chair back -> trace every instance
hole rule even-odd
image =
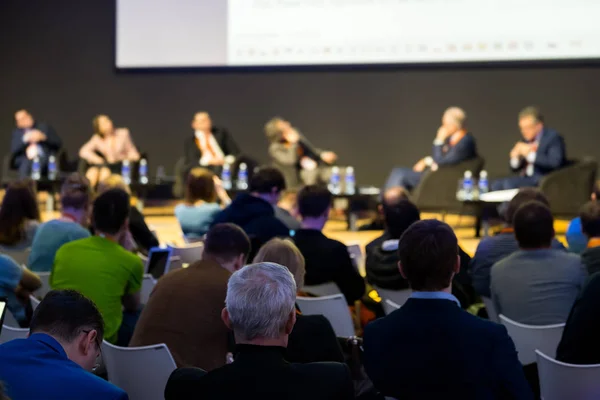
[[[151,274],[144,274],[141,287],[140,296],[140,300],[141,304],[147,304],[149,298],[157,282],[156,281]]]
[[[160,344],[141,347],[118,347],[103,340],[102,347],[102,355],[107,371],[109,381],[127,392],[130,400],[164,400],[164,390],[169,377],[176,367],[173,357],[165,344]]]
[[[4,318],[3,325],[8,326],[15,328],[20,328],[20,325],[10,310],[6,309]]]
[[[387,315],[400,308],[402,306],[388,299],[385,299],[382,303],[383,308],[386,315]]]
[[[43,299],[48,292],[51,291],[51,287],[49,281],[51,272],[40,272],[38,273],[37,273],[40,278],[42,285],[39,289],[34,292],[34,295],[39,298]]]
[[[500,321],[506,328],[515,345],[521,365],[528,365],[536,362],[536,355],[535,351],[539,350],[545,354],[551,355],[554,357],[564,329],[565,323],[549,325],[528,325],[519,323],[508,318],[501,314],[499,316]]]
[[[345,297],[340,294],[315,298],[297,297],[297,304],[303,314],[308,315],[323,315],[328,319],[338,337],[348,337],[355,336],[355,331],[353,321]]]
[[[10,326],[4,324],[2,327],[2,330],[0,334],[0,344],[2,344],[15,339],[26,339],[29,335],[29,328],[18,328]]]
[[[576,365],[564,363],[556,360],[550,357],[538,350],[536,350],[538,372],[541,392],[541,396],[543,400],[562,400],[566,399],[589,400],[595,400],[600,398],[600,364],[590,365]]]
[[[386,306],[385,304],[388,299],[393,303],[397,304],[400,308],[409,298],[413,291],[409,289],[399,290],[382,289],[380,287],[374,286],[375,289],[381,298],[383,307],[385,312]],[[385,313],[388,314],[388,312]]]
[[[182,264],[188,264],[190,265],[197,261],[201,260],[204,248],[204,244],[201,242],[200,242],[187,245],[184,247],[172,247],[172,252],[171,256],[180,258]]]
[[[341,294],[341,290],[339,288],[336,283],[332,282],[316,285],[305,285],[301,290],[305,292],[314,296],[329,296],[339,294]]]
[[[363,273],[365,270],[365,258],[363,254],[359,243],[353,243],[348,245],[347,244],[347,249],[353,263],[353,264],[359,273]]]
[[[489,320],[498,323],[500,323],[500,321],[494,304],[491,298],[482,296],[482,300],[485,306],[488,316]]]
[[[39,305],[41,301],[39,299],[32,295],[29,295],[32,308],[33,311],[37,310],[36,309]]]

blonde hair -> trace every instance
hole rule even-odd
[[[260,248],[253,261],[253,263],[257,263],[270,262],[279,264],[285,266],[293,274],[298,290],[302,288],[304,284],[305,268],[305,259],[300,251],[291,240],[287,239],[274,238],[266,243]]]
[[[450,115],[453,119],[456,125],[460,127],[461,128],[465,128],[466,124],[467,117],[466,113],[463,109],[459,107],[454,106],[446,109],[444,113],[446,115]]]
[[[280,122],[284,120],[280,117],[274,117],[268,121],[265,125],[265,132],[267,139],[271,142],[277,142],[281,140],[281,132],[277,125]]]
[[[113,174],[98,184],[97,193],[98,196],[103,193],[111,189],[120,189],[124,191],[131,196],[131,191],[128,185],[126,184],[121,175]]]

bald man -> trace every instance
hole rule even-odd
[[[455,107],[451,107],[445,110],[442,119],[442,124],[438,130],[436,137],[433,143],[433,148],[432,155],[424,158],[417,162],[412,169],[406,168],[395,168],[391,173],[386,183],[385,188],[390,188],[394,186],[400,186],[405,188],[411,190],[418,185],[424,172],[429,169],[433,171],[437,170],[440,166],[457,164],[476,157],[477,153],[475,139],[466,129],[466,113],[461,108]]]

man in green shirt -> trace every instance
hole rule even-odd
[[[56,254],[50,280],[51,289],[74,289],[94,301],[101,313],[105,323],[105,337],[107,341],[123,346],[127,346],[139,315],[140,303],[139,295],[144,269],[140,258],[119,245],[120,240],[127,232],[129,209],[129,195],[121,189],[112,189],[99,196],[94,203],[92,221],[96,232],[95,236],[74,241],[62,246]]]

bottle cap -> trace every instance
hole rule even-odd
[[[472,176],[472,172],[470,170],[466,170],[468,171],[465,171],[464,176],[466,178],[471,178]]]

